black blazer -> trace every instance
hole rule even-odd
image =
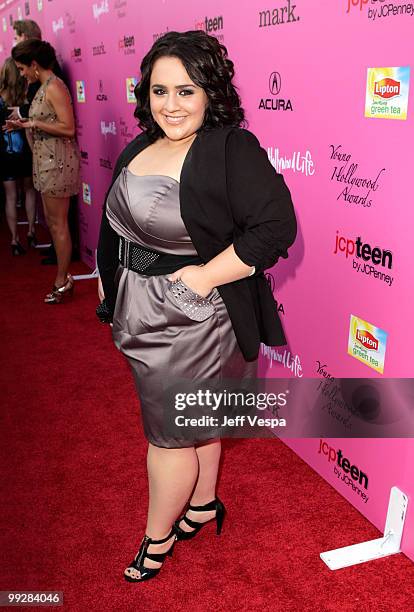
[[[232,243],[236,253],[243,262],[256,268],[255,275],[217,287],[229,314],[238,343],[246,360],[254,360],[258,354],[261,341],[271,347],[287,344],[272,293],[263,272],[274,265],[280,257],[287,258],[287,248],[294,242],[297,226],[290,193],[281,174],[277,174],[255,136],[247,130],[236,128],[218,128],[198,133],[185,158],[180,179],[180,208],[183,221],[195,248],[203,262],[208,262]],[[108,306],[113,311],[117,291],[115,276],[118,266],[118,236],[109,223],[105,215],[106,203],[105,199],[97,254],[98,266]],[[146,133],[141,133],[123,151],[117,161],[111,186],[123,168],[150,143]]]

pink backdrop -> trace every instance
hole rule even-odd
[[[55,1],[0,2],[0,59],[8,56],[12,37],[11,20],[29,17],[40,23],[45,39],[53,43],[72,84],[82,159],[83,190],[79,200],[82,259],[93,267],[103,199],[117,155],[137,132],[133,116],[134,104],[127,99],[127,79],[137,79],[140,60],[157,36],[169,30],[207,29],[226,45],[236,66],[237,78],[251,130],[257,135],[275,166],[283,173],[293,195],[299,223],[299,235],[287,261],[280,262],[272,272],[280,312],[290,345],[270,351],[262,347],[262,366],[266,376],[327,377],[411,377],[412,368],[413,327],[411,323],[413,275],[411,262],[413,215],[409,186],[412,162],[411,146],[414,140],[412,95],[409,99],[406,120],[364,117],[367,68],[394,67],[385,73],[396,81],[402,75],[399,103],[406,94],[409,81],[407,67],[413,56],[413,9],[410,2],[371,0],[294,0],[276,0],[271,6],[261,0],[217,1],[152,0],[149,4],[126,0],[74,0],[69,4]],[[326,440],[325,448],[339,450],[370,477],[363,496],[335,474],[333,463],[321,452],[319,439],[288,440],[290,446],[382,531],[390,489],[395,484],[411,497],[414,493],[413,461],[413,440]],[[347,354],[351,314],[367,322],[374,338],[387,337],[383,374]],[[356,239],[392,254],[392,268],[376,263],[370,276],[353,268],[360,260],[342,250],[334,254],[337,236],[352,249]],[[402,550],[414,560],[414,507],[410,502]],[[371,179],[372,187],[349,184],[352,177]]]

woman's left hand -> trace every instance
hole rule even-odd
[[[168,280],[173,281],[180,279],[193,291],[202,297],[206,297],[211,292],[213,288],[206,278],[203,269],[203,265],[198,266],[194,265],[186,266],[169,275],[168,276]]]
[[[31,122],[27,119],[12,119],[14,120],[7,119],[2,129],[6,132],[14,131],[15,130],[27,128],[31,127]]]

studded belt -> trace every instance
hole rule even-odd
[[[150,276],[153,275],[163,275],[172,273],[184,266],[191,265],[198,265],[203,263],[199,256],[169,254],[155,251],[139,245],[120,236],[119,239],[119,260],[122,266],[138,273]]]

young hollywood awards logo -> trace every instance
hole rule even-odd
[[[65,13],[66,23],[66,24],[69,30],[69,34],[70,32],[72,34],[76,32],[76,22],[71,13],[67,12]]]
[[[84,182],[82,184],[83,202],[88,205],[91,205],[91,189],[90,185]]]
[[[327,442],[320,438],[318,454],[325,457],[329,464],[333,463],[333,470],[338,479],[353,490],[356,495],[360,496],[364,503],[368,503],[369,497],[366,493],[368,489],[369,481],[368,475],[360,469],[357,465],[353,465],[349,459],[345,457],[342,450],[330,446]]]
[[[86,166],[89,165],[89,156],[87,151],[82,149],[81,148],[80,153],[81,164]]]
[[[348,344],[348,354],[380,373],[383,374],[387,339],[388,334],[383,330],[351,314],[350,321]]]
[[[85,82],[81,80],[78,81],[76,81],[76,87],[77,99],[78,103],[86,103]]]
[[[365,105],[365,117],[372,118],[393,119],[406,120],[407,114],[409,86],[410,69],[409,65],[404,67],[374,68],[367,68],[367,75]]]
[[[259,11],[259,27],[267,27],[297,22],[300,20],[300,16],[296,12],[297,5],[292,3],[291,0],[286,0],[283,5],[276,8]]]
[[[393,258],[391,250],[382,249],[377,246],[373,247],[369,244],[362,241],[361,236],[354,239],[350,239],[339,235],[339,231],[337,231],[335,245],[334,254],[345,254],[346,259],[355,255],[356,259],[352,259],[352,266],[353,270],[382,281],[391,286],[395,278],[386,272],[391,270],[393,266]],[[378,270],[379,265],[384,271]]]
[[[136,99],[134,91],[135,91],[135,88],[138,83],[138,79],[135,77],[127,77],[126,80],[126,90],[127,102],[130,103],[136,103]]]
[[[37,6],[38,12],[41,12],[43,8],[43,0],[37,0]]]
[[[330,145],[330,159],[334,161],[337,165],[335,165],[330,179],[342,184],[343,187],[337,196],[337,200],[342,199],[348,203],[352,203],[366,207],[371,207],[373,202],[371,192],[376,192],[379,187],[379,179],[381,175],[386,169],[382,167],[374,176],[368,177],[359,175],[359,163],[352,161],[352,154],[342,150],[342,145]]]
[[[114,7],[114,8],[117,12],[117,16],[120,20],[120,18],[124,18],[126,15],[127,4],[127,0],[115,0]]]
[[[306,176],[312,176],[315,172],[314,162],[313,162],[311,153],[308,149],[304,154],[300,151],[295,151],[286,155],[282,155],[279,150],[279,148],[267,147],[267,151],[269,160],[274,167],[277,173],[282,173],[285,171],[291,171],[300,173]]]
[[[270,110],[277,111],[281,110],[286,111],[292,111],[293,109],[291,99],[281,98],[283,97],[277,97],[281,90],[281,77],[280,73],[275,71],[270,74],[268,85],[270,94],[274,97],[270,98],[261,98],[258,106],[259,110]]]
[[[5,17],[3,17],[2,20],[2,26],[3,32],[6,32],[7,30],[7,21]]]
[[[19,7],[17,7],[17,18],[18,20],[22,20],[23,18],[22,9],[19,5]]]
[[[30,15],[30,5],[28,0],[26,0],[24,7],[25,5],[25,15],[26,17]]]

